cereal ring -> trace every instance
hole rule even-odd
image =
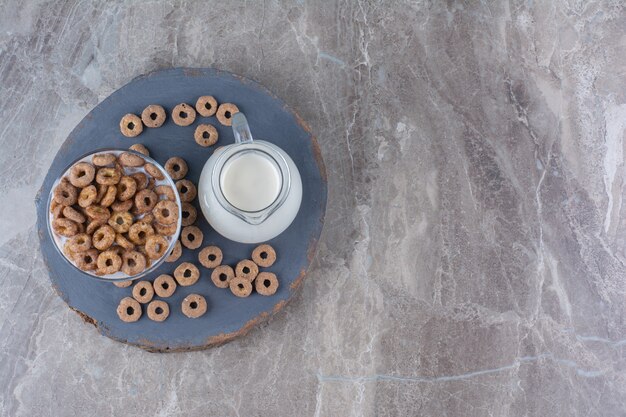
[[[89,206],[96,201],[97,193],[96,187],[94,185],[90,185],[82,189],[78,197],[78,202],[79,206],[84,208]]]
[[[137,190],[137,184],[133,178],[128,176],[125,176],[120,179],[120,181],[117,185],[118,199],[123,202],[128,200],[132,198],[135,194]]]
[[[269,296],[275,294],[278,288],[279,284],[277,277],[274,273],[270,272],[262,272],[258,274],[255,280],[255,286],[256,292],[260,294],[265,296]]]
[[[153,164],[151,163],[146,163],[144,166],[145,171],[157,180],[161,180],[165,179],[165,177],[160,169]]]
[[[76,187],[82,188],[88,186],[93,180],[95,176],[95,170],[94,166],[86,162],[79,162],[71,168],[69,178],[71,184]]]
[[[233,268],[227,265],[220,265],[213,270],[211,274],[211,279],[215,286],[219,288],[228,288],[230,282],[235,276]]]
[[[197,267],[193,264],[188,262],[184,262],[177,267],[174,272],[174,276],[179,285],[184,286],[189,286],[195,284],[198,280],[200,276],[200,273]]]
[[[153,284],[154,290],[157,296],[164,298],[170,297],[175,292],[177,285],[175,281],[171,275],[163,274],[156,278]]]
[[[122,201],[117,201],[113,203],[110,207],[114,212],[124,212],[129,211],[131,210],[134,203],[133,199],[128,199],[130,200]]]
[[[182,245],[190,249],[196,249],[201,246],[203,239],[203,233],[198,227],[194,226],[187,226],[182,229],[181,235],[181,241]]]
[[[161,186],[157,186],[154,190],[159,197],[163,196],[166,200],[175,201],[176,201],[175,195],[174,192],[171,187],[170,187],[166,185],[159,185]]]
[[[164,168],[168,173],[173,180],[178,180],[183,178],[187,174],[188,170],[188,166],[186,162],[182,158],[178,157],[172,157],[166,161]]]
[[[135,137],[142,133],[143,127],[142,120],[136,115],[129,113],[122,117],[119,124],[121,133],[127,137]]]
[[[140,156],[136,154],[128,152],[125,152],[118,156],[118,161],[122,166],[127,167],[139,167],[145,164],[145,160]]]
[[[184,179],[176,182],[176,187],[178,191],[181,202],[191,202],[195,198],[197,194],[197,190],[195,185],[189,180]]]
[[[143,254],[137,251],[125,251],[122,256],[122,264],[121,268],[122,272],[130,276],[136,275],[145,270],[147,265],[146,259]]]
[[[168,318],[169,314],[169,308],[168,304],[164,301],[160,300],[154,300],[148,304],[147,309],[147,314],[150,319],[157,322],[162,322]]]
[[[179,259],[182,253],[182,247],[180,241],[177,240],[174,246],[174,247],[168,256],[164,261],[169,263],[174,262]]]
[[[126,250],[134,250],[134,244],[128,240],[125,236],[119,233],[117,235],[116,233],[115,243],[121,247]]]
[[[212,96],[200,96],[196,102],[195,107],[196,111],[203,117],[211,117],[216,113],[218,106],[217,100]]]
[[[70,206],[76,204],[78,197],[78,189],[66,181],[61,181],[54,190],[53,197],[56,202],[64,206]]]
[[[117,312],[118,316],[122,321],[130,323],[131,322],[136,322],[140,318],[142,314],[141,305],[134,299],[130,297],[124,297],[120,302],[117,308]]]
[[[137,143],[130,146],[129,149],[139,153],[145,156],[150,156],[149,150],[142,144],[138,143]]]
[[[110,186],[109,185],[105,194],[101,200],[99,204],[104,207],[108,207],[114,203],[116,198],[117,192],[117,188],[114,184]]]
[[[221,264],[223,257],[222,251],[219,247],[215,246],[209,246],[204,248],[199,252],[198,257],[199,261],[204,267],[209,268],[215,268]]]
[[[95,203],[99,204],[99,203],[107,192],[109,186],[108,185],[96,184],[97,193],[95,201]]]
[[[76,261],[77,256],[79,255],[70,250],[69,245],[69,241],[66,241],[63,247],[62,251],[64,255],[65,255],[67,259],[73,262],[77,262]]]
[[[65,207],[57,202],[56,200],[52,199],[51,203],[50,204],[50,213],[52,214],[53,218],[54,219],[61,218],[63,214],[63,211]]]
[[[61,207],[63,208],[62,213],[64,217],[77,223],[83,223],[86,221],[86,217],[81,213],[77,210],[72,207]]]
[[[236,265],[235,272],[236,276],[243,278],[251,282],[255,279],[259,272],[257,264],[250,260],[246,259],[241,261]]]
[[[216,116],[219,122],[223,125],[227,126],[231,126],[232,122],[232,116],[240,111],[237,106],[231,103],[224,103],[219,106],[217,111]]]
[[[157,233],[164,236],[172,236],[176,233],[177,229],[177,224],[175,223],[168,225],[163,225],[157,222],[153,222],[153,226],[156,232]]]
[[[138,192],[135,196],[135,205],[138,214],[146,213],[151,211],[157,203],[158,197],[154,191],[147,189],[145,189]]]
[[[147,237],[153,235],[154,231],[153,227],[149,224],[144,222],[137,222],[130,226],[128,234],[130,240],[134,243],[138,245],[145,245]]]
[[[194,138],[197,144],[203,147],[213,146],[217,141],[219,136],[217,129],[213,125],[207,124],[201,124],[196,127],[194,134]]]
[[[153,213],[157,222],[167,226],[168,225],[176,224],[179,215],[178,208],[177,204],[171,201],[167,200],[162,200],[157,203],[153,210]]]
[[[182,226],[187,226],[192,225],[196,221],[197,215],[197,211],[195,207],[191,204],[183,201],[181,209],[182,222]]]
[[[243,298],[247,297],[251,294],[252,290],[252,283],[245,278],[241,277],[236,277],[231,279],[229,283],[229,287],[231,291],[235,296]]]
[[[273,265],[276,260],[276,253],[272,246],[267,244],[263,244],[258,246],[253,250],[252,255],[252,259],[258,266],[263,267],[269,267]]]
[[[132,285],[133,281],[131,280],[127,280],[125,281],[117,281],[113,282],[114,285],[119,288],[126,288]]]
[[[55,233],[62,236],[67,237],[72,237],[78,233],[78,227],[77,223],[71,220],[67,219],[59,218],[52,221],[52,227]]]
[[[142,113],[141,116],[142,121],[145,126],[151,128],[157,128],[163,125],[166,119],[166,112],[162,106],[153,104],[145,108]]]
[[[98,255],[97,261],[97,265],[98,269],[104,274],[108,275],[113,274],[119,271],[122,264],[122,260],[120,256],[113,250],[106,250]]]
[[[110,212],[108,208],[96,205],[92,205],[86,208],[85,207],[85,212],[88,217],[93,220],[105,223],[107,222],[110,216]]]
[[[169,247],[169,243],[167,239],[160,235],[150,235],[146,240],[145,246],[146,252],[149,258],[154,259],[159,259],[164,256]]]
[[[152,285],[149,281],[138,281],[134,286],[132,290],[132,295],[134,299],[143,304],[150,302],[154,296],[154,291]]]
[[[148,184],[146,188],[151,190],[154,191],[155,185],[155,179],[151,177],[148,180]]]
[[[92,237],[92,243],[95,248],[99,250],[105,250],[109,248],[113,243],[115,239],[116,235],[114,230],[111,226],[107,225],[102,225],[95,231]]]
[[[120,171],[114,168],[109,167],[99,168],[96,175],[96,183],[103,185],[116,185],[120,181],[121,175]]]
[[[133,216],[128,212],[114,212],[108,220],[108,224],[118,233],[124,233],[128,232],[130,228],[133,223]]]
[[[107,166],[112,164],[117,160],[116,155],[109,153],[106,153],[102,154],[93,155],[92,160],[93,165],[100,167]]]
[[[182,305],[182,311],[184,315],[190,318],[197,318],[203,315],[207,310],[207,304],[205,299],[203,296],[196,294],[190,294],[183,300]]]
[[[150,224],[151,223],[154,221],[154,216],[152,213],[148,213],[144,215],[143,216],[143,217],[138,220],[136,221],[138,221]]]
[[[69,239],[69,248],[72,252],[77,253],[85,252],[91,248],[91,236],[85,233],[80,233],[73,236]]]
[[[172,118],[175,124],[179,126],[188,126],[193,123],[196,117],[196,112],[193,107],[185,103],[181,103],[174,107],[172,114]]]
[[[130,175],[130,177],[134,179],[137,185],[136,190],[139,191],[144,189],[147,188],[149,182],[148,178],[145,174],[141,172],[137,172]]]
[[[107,223],[105,222],[107,221],[94,220],[90,220],[92,221],[89,221],[86,228],[85,233],[91,235],[101,226]]]
[[[97,269],[97,265],[98,251],[95,249],[90,249],[82,253],[79,253],[74,259],[79,269],[86,271],[91,271]]]

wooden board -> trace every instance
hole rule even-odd
[[[137,78],[111,95],[91,111],[71,133],[57,154],[36,199],[39,235],[43,257],[49,270],[52,285],[67,304],[107,337],[152,351],[178,351],[202,349],[224,343],[245,334],[252,328],[283,308],[301,284],[313,256],[323,225],[327,194],[326,173],[318,145],[305,123],[280,100],[256,82],[225,72],[212,69],[179,69],[157,71]],[[221,126],[215,118],[198,117],[189,127],[178,127],[169,118],[161,128],[147,129],[137,138],[126,138],[119,132],[119,119],[128,112],[139,114],[149,104],[161,104],[169,113],[176,104],[183,102],[193,105],[200,95],[213,95],[220,103],[233,102],[245,113],[255,137],[275,143],[289,154],[300,170],[303,184],[303,201],[297,217],[286,231],[270,242],[278,252],[278,261],[269,270],[279,275],[280,287],[275,295],[266,298],[255,293],[244,299],[235,297],[229,290],[216,288],[210,280],[210,270],[200,267],[202,275],[198,283],[190,287],[179,287],[174,295],[166,300],[170,306],[170,317],[163,323],[153,322],[144,314],[137,323],[122,323],[116,315],[116,307],[120,299],[130,295],[131,288],[117,288],[112,283],[99,281],[80,274],[64,261],[54,247],[46,227],[46,202],[52,184],[66,166],[82,154],[101,148],[126,148],[135,143],[142,143],[148,147],[152,157],[163,164],[170,156],[181,156],[190,165],[187,178],[197,184],[203,165],[217,146],[234,143],[231,127]],[[254,245],[242,244],[230,241],[213,231],[203,217],[196,199],[193,203],[199,211],[197,224],[204,232],[203,246],[217,244],[224,252],[224,263],[234,266],[238,260],[249,258]],[[204,294],[208,303],[208,313],[198,319],[188,319],[181,313],[180,304],[184,297],[192,293]],[[198,123],[212,123],[219,130],[219,141],[214,147],[202,148],[194,142],[193,133]],[[151,279],[163,273],[171,273],[180,262],[188,261],[196,263],[199,250],[185,250],[177,263],[165,263],[157,269]]]

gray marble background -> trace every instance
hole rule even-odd
[[[623,1],[445,1],[326,2],[76,1],[60,2],[0,0],[0,415],[9,416],[626,416],[626,204],[622,204],[626,189],[626,9]],[[180,354],[152,354],[111,341],[86,324],[54,294],[37,248],[33,199],[59,146],[82,117],[106,96],[136,76],[155,69],[179,66],[214,67],[242,74],[267,86],[303,116],[319,139],[329,174],[329,199],[326,225],[314,264],[297,299],[274,320],[237,341],[209,351]]]

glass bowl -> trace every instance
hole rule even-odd
[[[55,181],[51,189],[48,197],[47,206],[48,213],[47,224],[48,231],[55,247],[60,256],[74,268],[78,272],[83,275],[101,280],[114,282],[132,280],[136,280],[145,277],[154,271],[162,264],[172,251],[180,234],[182,221],[182,204],[174,182],[168,173],[158,162],[151,158],[135,151],[126,149],[122,149],[106,148],[97,150],[82,156],[71,163]],[[163,236],[169,241],[169,245],[163,256],[158,259],[153,259],[148,267],[140,273],[131,276],[119,271],[114,274],[104,275],[99,275],[92,271],[81,270],[73,261],[66,256],[63,250],[64,245],[69,238],[58,235],[53,231],[52,224],[54,218],[50,208],[53,198],[54,191],[64,176],[68,176],[72,167],[79,162],[87,162],[92,164],[92,156],[104,153],[110,153],[118,156],[123,153],[128,153],[137,155],[143,158],[147,163],[151,163],[158,168],[165,178],[162,180],[155,180],[155,186],[162,185],[167,185],[174,191],[175,201],[178,207],[178,218],[176,232],[170,236]],[[125,167],[126,172],[130,174],[137,172],[145,172],[144,167]]]

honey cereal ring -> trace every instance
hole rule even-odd
[[[72,237],[78,233],[78,227],[77,223],[69,219],[59,218],[52,221],[52,227],[55,233],[62,236],[67,237]]]
[[[165,177],[162,172],[158,167],[151,163],[146,163],[144,166],[145,171],[157,180],[161,180],[165,179]]]
[[[113,250],[107,250],[100,253],[97,258],[97,268],[104,274],[108,275],[113,274],[119,271],[122,264],[122,260],[120,256]]]
[[[121,202],[126,201],[132,198],[135,194],[137,190],[137,184],[133,178],[128,176],[123,176],[120,181],[117,185],[117,190],[118,194],[117,197]]]
[[[182,253],[182,247],[180,241],[177,240],[172,250],[168,256],[164,261],[169,263],[174,262],[179,259]]]
[[[86,271],[92,271],[97,269],[97,265],[98,251],[92,248],[82,253],[77,253],[74,259],[79,269]]]
[[[203,147],[208,147],[213,145],[217,142],[218,138],[218,132],[216,128],[212,125],[208,124],[201,124],[196,127],[194,134],[194,138],[197,144]]]
[[[100,167],[107,166],[112,164],[117,160],[116,155],[109,153],[105,153],[101,154],[93,155],[92,160],[93,165]]]
[[[134,281],[130,280],[125,280],[127,281],[117,281],[113,282],[114,285],[119,288],[126,288],[132,285]]]
[[[203,239],[203,233],[198,227],[194,226],[187,226],[182,229],[181,234],[181,241],[182,245],[190,249],[196,249],[200,247],[202,243]]]
[[[64,255],[65,255],[67,259],[73,262],[76,262],[77,258],[76,260],[78,254],[74,253],[69,247],[69,241],[66,241],[63,247],[62,251]]]
[[[115,239],[115,243],[121,247],[126,250],[134,250],[134,244],[127,239],[123,234],[117,233]]]
[[[184,262],[177,267],[174,272],[174,276],[179,285],[184,286],[189,286],[195,284],[198,280],[200,276],[200,273],[197,267],[193,264],[188,262]]]
[[[225,126],[231,126],[232,122],[232,116],[240,111],[237,106],[231,103],[222,103],[219,107],[216,113],[216,117],[221,124]]]
[[[139,153],[145,156],[150,156],[149,150],[145,147],[145,145],[138,143],[137,143],[130,146],[129,149]]]
[[[182,226],[189,226],[193,224],[196,220],[197,216],[197,211],[195,207],[191,204],[183,201],[181,208]]]
[[[168,318],[169,314],[169,305],[165,301],[159,300],[154,300],[148,304],[147,309],[147,314],[150,319],[157,322],[162,322]]]
[[[95,174],[95,170],[94,166],[86,162],[79,162],[71,168],[69,178],[71,184],[76,187],[82,188],[88,186],[94,180]]]
[[[97,205],[92,205],[86,208],[85,207],[85,212],[88,217],[93,220],[105,223],[107,222],[110,216],[110,212],[108,208]]]
[[[159,185],[154,190],[159,197],[163,197],[168,200],[172,201],[176,201],[175,195],[173,190],[170,186],[164,185]]]
[[[93,220],[89,221],[86,228],[85,233],[91,235],[101,226],[107,223],[105,222],[107,221],[96,220]]]
[[[145,164],[145,160],[140,156],[136,154],[128,152],[125,152],[118,156],[118,162],[124,167],[140,167]]]
[[[163,274],[156,278],[153,284],[154,290],[157,296],[164,298],[169,297],[174,294],[177,286],[176,282],[172,276],[165,274]]]
[[[175,223],[168,225],[163,225],[157,222],[153,222],[153,226],[156,232],[157,233],[161,235],[168,236],[172,236],[176,233],[177,229],[177,224]]]
[[[107,192],[109,186],[108,185],[96,184],[97,193],[95,201],[96,204],[100,204],[99,203]]]
[[[77,253],[85,252],[91,248],[91,236],[85,233],[80,233],[73,236],[69,239],[69,248],[72,252]]]
[[[167,160],[164,166],[165,169],[173,180],[179,180],[183,178],[187,174],[188,170],[188,166],[186,162],[182,158],[178,157],[172,157]]]
[[[63,211],[65,207],[57,202],[57,201],[53,199],[50,204],[50,213],[52,214],[53,218],[54,219],[61,218],[63,215]]]
[[[252,290],[252,283],[245,278],[241,277],[236,277],[231,279],[229,283],[229,287],[231,291],[235,296],[243,298],[247,297],[251,294]]]
[[[79,206],[84,208],[89,206],[95,202],[97,195],[97,191],[95,185],[89,185],[81,190],[78,197],[78,202]]]
[[[157,222],[165,226],[175,224],[178,220],[179,213],[177,204],[171,201],[167,200],[162,200],[157,203],[152,211]]]
[[[195,185],[189,180],[184,179],[176,182],[176,187],[178,191],[181,202],[191,202],[195,198],[197,194],[197,190]]]
[[[146,240],[145,246],[146,252],[149,258],[154,259],[159,259],[165,254],[169,247],[169,243],[167,239],[160,235],[150,235]]]
[[[134,203],[133,199],[128,199],[130,200],[123,201],[119,201],[119,200],[113,203],[110,207],[114,212],[124,212],[129,211],[131,210]]]
[[[207,246],[200,251],[198,255],[199,262],[206,268],[215,268],[219,266],[222,262],[223,256],[222,252],[220,248],[216,246]]]
[[[130,177],[134,179],[136,183],[137,187],[136,186],[136,191],[140,191],[146,188],[147,188],[149,182],[148,178],[145,173],[139,172],[137,172],[130,175]]]
[[[246,279],[251,282],[255,279],[259,272],[257,264],[250,260],[246,259],[239,262],[236,266],[235,270],[235,274],[237,277],[241,277]]]
[[[92,245],[97,249],[102,251],[110,248],[114,241],[116,236],[114,229],[108,225],[102,225],[93,233],[92,240]]]
[[[133,223],[133,217],[131,213],[127,212],[114,212],[108,220],[108,224],[118,233],[125,233],[129,231],[131,226]]]
[[[263,267],[269,267],[273,265],[276,260],[276,253],[272,246],[267,244],[263,244],[258,246],[253,250],[252,255],[252,259],[258,266]]]
[[[149,212],[154,208],[158,201],[158,197],[154,191],[147,189],[145,189],[138,192],[135,196],[135,207],[138,214],[141,214]]]
[[[101,200],[99,204],[103,207],[108,207],[114,203],[116,198],[117,192],[117,188],[114,184],[110,186],[109,185],[105,194]]]
[[[138,274],[146,269],[147,264],[145,256],[141,253],[133,250],[134,251],[125,251],[122,256],[122,264],[121,268],[122,272],[130,276],[133,276]]]
[[[149,281],[138,281],[134,286],[132,290],[132,295],[134,299],[143,304],[150,302],[154,296],[154,291],[152,285]]]
[[[150,128],[157,128],[163,125],[166,119],[166,112],[162,106],[153,104],[146,107],[143,111],[141,117],[142,121],[144,125]]]
[[[121,175],[120,171],[114,168],[108,167],[104,167],[99,169],[98,170],[96,176],[96,183],[103,185],[116,185],[120,181]]]
[[[211,274],[211,279],[215,286],[219,288],[228,288],[230,282],[235,276],[233,268],[227,265],[220,265],[213,270]]]
[[[53,197],[56,202],[64,206],[70,206],[76,204],[78,197],[78,189],[66,181],[61,181],[54,190]]]
[[[183,314],[190,318],[196,318],[200,317],[206,313],[207,309],[207,304],[206,300],[203,296],[196,294],[189,294],[183,301],[181,305]]]
[[[279,284],[276,274],[269,272],[260,272],[255,280],[255,288],[256,292],[260,294],[265,296],[269,296],[275,294],[278,288]]]
[[[154,229],[150,224],[143,222],[138,222],[131,225],[128,233],[129,239],[134,243],[138,245],[144,245],[148,236],[154,235]]]
[[[69,207],[62,207],[62,213],[64,217],[73,221],[77,223],[83,223],[86,221],[86,217],[81,213],[77,210],[72,207],[67,206]]]
[[[119,123],[121,133],[127,137],[135,137],[142,133],[143,129],[143,124],[141,118],[134,114],[129,113],[123,116]]]
[[[197,99],[195,106],[196,111],[203,117],[211,117],[216,113],[218,106],[217,100],[212,96],[202,96]]]
[[[172,111],[172,119],[176,125],[181,126],[188,126],[193,123],[196,117],[196,112],[193,107],[185,103],[177,104]]]
[[[131,322],[136,322],[141,317],[142,313],[141,305],[134,299],[130,297],[124,297],[120,302],[116,310],[119,318],[124,322],[130,323]]]

